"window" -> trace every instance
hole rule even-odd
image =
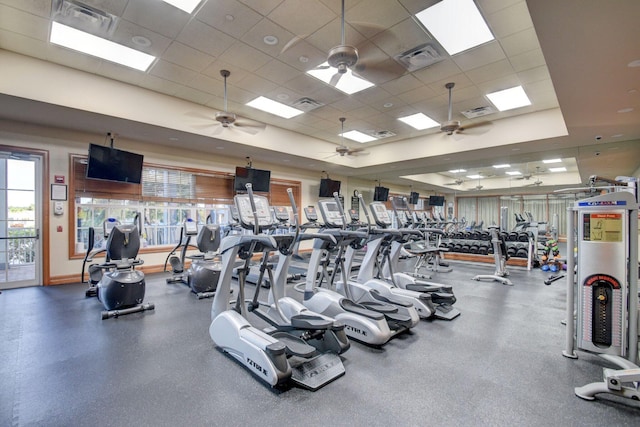
[[[94,228],[95,234],[94,247],[99,247],[104,243],[103,223],[108,218],[115,218],[123,223],[132,223],[138,215],[142,231],[142,247],[146,250],[165,251],[167,245],[174,245],[178,243],[182,224],[187,218],[191,218],[202,224],[209,222],[225,225],[230,222],[229,206],[233,204],[233,174],[222,172],[180,169],[153,165],[143,165],[142,185],[86,179],[86,156],[71,155],[71,183],[70,194],[74,195],[73,199],[75,216],[71,228],[76,230],[70,238],[71,257],[80,257],[87,251],[89,228]],[[290,205],[286,188],[292,188],[296,203],[300,206],[301,182],[272,179],[270,201],[272,205]]]

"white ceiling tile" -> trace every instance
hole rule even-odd
[[[242,87],[233,85],[228,85],[227,93],[229,102],[237,103],[243,105],[252,100],[256,98],[256,94],[245,90]]]
[[[411,18],[407,18],[389,29],[380,33],[372,38],[372,42],[382,49],[387,54],[392,57],[405,53],[407,51],[432,40],[432,38]]]
[[[354,98],[348,97],[343,97],[339,100],[331,103],[330,106],[346,113],[359,108],[363,107],[363,103],[359,101]]]
[[[28,1],[22,0],[2,0],[0,3],[38,16],[48,18],[51,14],[51,0],[32,0]],[[0,11],[2,10],[0,7]]]
[[[525,84],[543,80],[550,80],[551,78],[547,66],[547,65],[533,68],[517,73],[520,80],[523,84]]]
[[[280,86],[270,91],[265,91],[264,93],[266,97],[283,103],[287,105],[291,105],[295,102],[304,97],[301,94],[292,90],[288,87]],[[301,115],[297,117],[302,117]]]
[[[255,71],[255,74],[277,83],[281,85],[294,78],[300,74],[300,71],[276,59],[273,59]]]
[[[212,56],[216,57],[220,55],[234,43],[235,39],[220,31],[197,20],[191,20],[178,36],[177,40],[191,47],[206,53]]]
[[[139,86],[150,90],[169,95],[173,95],[180,89],[181,85],[177,83],[155,76],[151,74],[147,73],[146,77],[140,80]]]
[[[170,38],[174,39],[180,32],[190,19],[190,15],[181,10],[166,3],[153,0],[138,0],[134,1],[129,1],[122,17],[127,20]]]
[[[171,43],[171,39],[153,31],[121,18],[111,40],[120,44],[146,53],[158,57],[162,55]],[[136,45],[131,39],[135,36],[142,36],[148,39],[152,43],[148,47]]]
[[[292,33],[299,36],[313,33],[323,26],[330,22],[337,15],[321,2],[314,1],[284,0],[281,4],[272,11],[267,17]]]
[[[408,91],[412,91],[417,90],[425,86],[424,84],[412,75],[408,74],[388,82],[381,85],[381,87],[393,95],[397,95]]]
[[[187,46],[175,40],[162,55],[162,59],[189,69],[199,72],[203,70],[213,62],[214,58],[202,52]]]
[[[248,71],[255,71],[271,60],[271,57],[252,47],[240,41],[236,41],[229,50],[222,54],[219,58],[221,60],[242,68]]]
[[[368,105],[363,105],[363,106],[350,111],[350,116],[357,119],[365,119],[380,114],[378,110]]]
[[[246,33],[242,36],[241,40],[245,43],[258,49],[274,57],[277,57],[288,42],[294,38],[293,34],[266,18],[263,18]],[[264,42],[265,36],[272,36],[277,38],[278,42],[274,45],[270,45]]]
[[[241,37],[262,19],[263,16],[239,2],[234,0],[208,0],[197,13],[196,18],[205,23],[236,38]],[[234,18],[232,20],[228,19],[228,15]]]
[[[491,80],[515,73],[511,64],[506,58],[471,70],[469,70],[465,73],[472,82],[476,84],[482,82]]]
[[[255,94],[259,94],[276,89],[279,86],[275,83],[258,76],[254,74],[249,74],[243,78],[236,83],[238,87],[240,87],[244,90],[251,92]]]
[[[254,0],[238,0],[253,9],[259,13],[264,16],[268,15],[274,9],[284,1],[282,0],[262,0],[258,1]]]
[[[482,45],[453,56],[453,60],[459,67],[463,71],[474,69],[490,63],[504,59],[506,56],[500,44],[495,40]]]
[[[176,97],[190,101],[195,103],[204,105],[211,100],[213,96],[205,92],[200,91],[189,87],[180,87],[175,93]]]
[[[187,86],[197,90],[205,92],[205,93],[217,96],[221,98],[224,96],[224,87],[223,82],[220,77],[220,79],[215,79],[211,77],[201,74],[195,76],[193,80],[187,83]]]
[[[12,51],[25,55],[43,59],[47,59],[48,49],[48,42],[42,40],[38,40],[24,35],[13,32],[0,29],[0,48],[5,50]]]
[[[303,94],[303,96],[308,96],[312,93],[318,91],[331,90],[335,90],[319,80],[306,74],[302,74],[288,82],[287,86],[293,90],[299,93]]]
[[[460,74],[461,70],[455,62],[451,59],[446,59],[442,61],[425,68],[416,71],[412,74],[424,83],[429,84],[444,79],[448,76]]]
[[[49,37],[49,20],[39,16],[20,10],[0,4],[0,28],[40,40],[46,41]]]
[[[221,59],[215,59],[202,73],[202,74],[216,80],[223,81],[223,78],[220,73],[221,70],[225,70],[230,71],[230,75],[227,80],[231,83],[234,83],[239,81],[246,76],[249,72],[239,67],[224,61]]]
[[[381,0],[369,0],[362,1],[347,10],[345,20],[353,25],[360,33],[369,38],[385,29],[393,26],[409,17],[408,12],[395,1]]]
[[[384,103],[384,100],[392,97],[392,94],[385,90],[379,87],[373,87],[360,92],[350,95],[363,103],[363,104],[370,105],[381,102]]]
[[[58,46],[50,43],[47,50],[47,60],[56,63],[92,73],[97,73],[102,60],[94,56],[88,55],[69,49]]]
[[[482,13],[488,15],[496,12],[500,10],[518,3],[524,3],[524,0],[475,0],[478,6]]]
[[[530,28],[507,36],[500,39],[500,43],[502,46],[505,53],[509,56],[515,55],[536,49],[540,49],[540,47],[536,32],[533,28]]]
[[[544,55],[540,49],[530,51],[517,55],[511,56],[509,59],[513,67],[516,72],[520,72],[529,69],[534,68],[545,65]]]
[[[534,27],[525,1],[521,1],[511,6],[499,10],[485,17],[494,35],[495,36],[500,38]]]
[[[185,85],[191,81],[196,77],[197,73],[188,69],[164,60],[157,60],[148,73],[157,77],[183,85]]]
[[[304,36],[306,41],[315,47],[326,53],[332,48],[341,44],[341,20],[337,17],[316,31],[305,34],[298,34],[298,36]],[[345,44],[357,47],[364,42],[367,39],[350,25],[346,22],[345,29]]]
[[[146,73],[118,64],[107,61],[102,61],[98,70],[99,74],[112,79],[125,82],[137,86],[143,78],[146,78]]]
[[[423,86],[416,90],[411,90],[397,95],[399,99],[408,104],[413,104],[420,101],[431,100],[439,95],[431,88],[427,86]]]

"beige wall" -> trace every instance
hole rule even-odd
[[[47,150],[50,156],[49,175],[52,183],[55,175],[63,175],[69,184],[69,154],[86,154],[89,142],[101,144],[105,142],[105,135],[81,133],[57,128],[47,128],[0,120],[0,145],[6,145]],[[236,166],[245,164],[245,159],[223,157],[216,153],[190,152],[170,147],[122,139],[116,139],[116,148],[137,152],[145,156],[145,162],[171,166],[181,166],[200,169],[233,172]],[[69,215],[74,215],[69,210],[69,200],[65,204],[64,216],[54,216],[52,211],[45,213],[50,219],[50,274],[52,278],[77,274],[79,279],[82,260],[69,259],[68,239],[69,235]],[[281,165],[275,165],[258,162],[254,158],[254,166],[271,170],[274,178],[302,181],[302,206],[316,204],[321,173],[301,169],[285,168]],[[143,255],[146,266],[162,265],[167,254],[163,252]],[[346,181],[345,177],[336,176],[332,178]],[[62,227],[62,232],[57,231],[58,226]]]

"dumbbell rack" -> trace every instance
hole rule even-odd
[[[452,260],[459,260],[490,263],[494,263],[493,254],[493,250],[490,233],[485,230],[474,230],[472,231],[458,231],[445,236],[444,237],[440,246],[447,249],[446,258]],[[506,264],[526,267],[531,270],[535,254],[533,238],[526,232],[500,232],[501,236],[505,241],[509,258]]]

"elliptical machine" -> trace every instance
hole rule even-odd
[[[134,267],[143,264],[143,260],[136,258],[140,247],[140,229],[138,224],[122,224],[114,218],[110,218],[103,223],[105,236],[108,236],[105,248],[94,251],[90,250],[94,246],[95,232],[92,227],[89,232],[89,243],[87,253],[84,260],[82,273],[84,279],[84,272],[85,264],[91,261],[96,254],[105,252],[105,263],[89,265],[90,287],[86,292],[86,296],[97,296],[105,308],[102,312],[102,319],[104,319],[155,309],[154,303],[143,303],[145,292],[145,275]],[[141,219],[136,216],[136,223]]]
[[[271,329],[264,331],[253,326],[247,321],[247,308],[244,298],[245,279],[249,269],[250,259],[254,253],[276,250],[279,246],[274,236],[259,233],[269,228],[272,220],[265,197],[254,200],[251,184],[247,184],[248,195],[235,195],[235,202],[238,208],[240,223],[245,227],[254,228],[255,235],[236,235],[227,237],[221,242],[222,269],[218,291],[214,297],[211,314],[212,320],[209,329],[209,334],[216,345],[241,363],[258,378],[273,386],[279,386],[291,381],[305,388],[316,390],[344,374],[344,367],[339,356],[334,353],[318,353],[318,349],[310,343],[320,333],[331,333],[340,340],[343,351],[349,347],[344,332],[344,325],[334,323],[333,319],[321,318],[305,314],[290,316],[290,327]],[[238,270],[239,280],[239,291],[235,308],[230,308],[228,298],[234,263],[237,256],[244,260],[244,267]],[[303,328],[309,330],[310,334],[296,332]]]
[[[165,260],[164,269],[165,273],[167,270],[167,264],[171,264],[171,270],[172,276],[166,279],[166,283],[181,283],[188,284],[188,275],[185,269],[186,254],[190,246],[195,248],[195,246],[190,244],[192,237],[197,235],[198,232],[197,223],[190,218],[187,218],[180,230],[180,237],[178,243],[167,256]],[[180,249],[180,254],[178,257],[175,253]]]

